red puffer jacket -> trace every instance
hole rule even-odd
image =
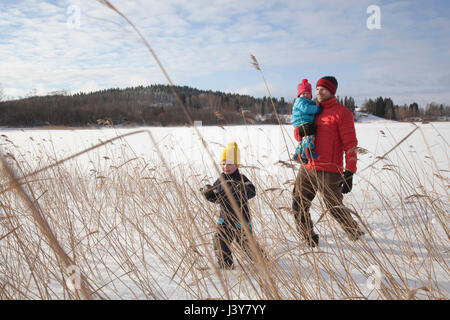
[[[306,164],[303,165],[306,169],[320,171],[324,171],[341,173],[344,171],[343,162],[343,157],[345,152],[345,169],[355,173],[357,169],[356,165],[357,161],[357,157],[356,148],[358,143],[355,130],[353,116],[349,109],[339,104],[335,97],[321,103],[320,106],[323,108],[321,113],[315,116],[314,122],[317,124],[314,152],[319,156],[315,159],[311,160]],[[295,129],[294,134],[297,141],[302,140]]]

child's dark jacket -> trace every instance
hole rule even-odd
[[[248,204],[248,200],[256,196],[256,192],[255,187],[251,181],[244,175],[240,174],[238,168],[235,172],[229,175],[222,173],[223,180],[226,182],[233,197],[236,201],[237,207],[240,209],[243,216],[244,222],[250,222],[250,218]],[[240,221],[239,216],[233,209],[232,203],[226,194],[225,189],[219,178],[208,191],[207,190],[204,194],[208,201],[220,204],[221,207],[219,220],[228,224],[233,225]]]

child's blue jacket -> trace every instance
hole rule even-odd
[[[303,97],[298,97],[295,101],[293,106],[291,119],[291,123],[294,127],[298,127],[306,123],[314,121],[314,116],[320,111],[320,107],[316,105],[314,101]]]

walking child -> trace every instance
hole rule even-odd
[[[303,79],[301,83],[297,87],[297,97],[294,103],[292,112],[291,123],[295,128],[295,130],[301,131],[305,127],[314,123],[314,116],[320,112],[321,108],[312,101],[312,88],[307,79]],[[302,137],[292,158],[293,160],[300,161],[300,160],[304,163],[308,163],[308,160],[317,158],[317,154],[313,150],[314,148],[315,134],[308,135],[300,134]]]
[[[212,186],[208,184],[201,191],[208,201],[220,204],[220,215],[217,224],[217,229],[214,238],[214,247],[218,261],[218,265],[220,269],[233,269],[233,257],[230,246],[235,239],[251,259],[254,255],[252,254],[245,228],[252,234],[252,228],[248,204],[248,200],[256,196],[255,185],[244,175],[240,173],[238,168],[240,164],[240,153],[236,142],[229,142],[220,154],[219,160],[222,171],[221,176],[228,187],[232,197],[232,200],[228,197],[224,186],[219,177]]]

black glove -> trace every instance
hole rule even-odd
[[[205,192],[209,189],[212,188],[212,185],[208,184],[204,186],[205,187],[200,188],[200,192],[204,193]]]
[[[316,130],[317,130],[317,126],[315,123],[311,122],[300,126],[300,127],[297,128],[298,132],[298,135],[301,137],[307,136],[315,134]]]
[[[208,184],[207,185],[201,188],[200,191],[203,194],[208,198],[209,195],[214,192],[212,188],[212,185]]]
[[[342,188],[342,193],[344,194],[349,193],[352,189],[353,172],[346,170],[345,170],[341,184],[340,184]]]

